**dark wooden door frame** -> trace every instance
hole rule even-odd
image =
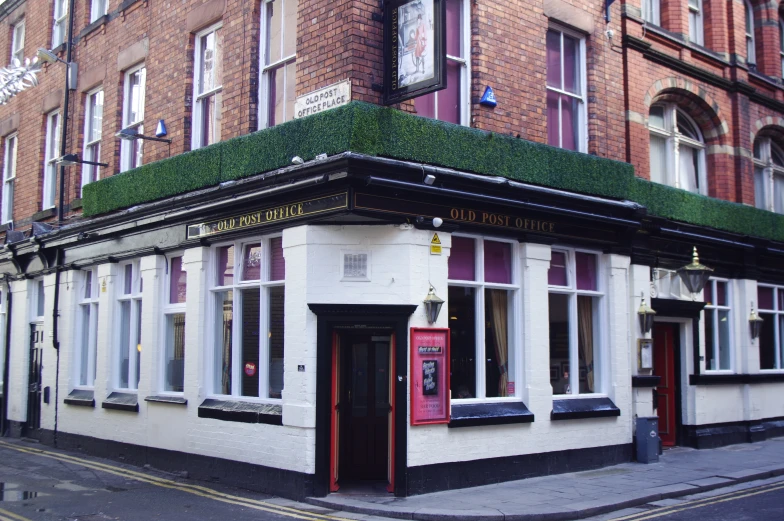
[[[407,411],[408,323],[410,315],[416,310],[417,305],[319,304],[310,302],[309,308],[317,317],[317,374],[315,472],[314,495],[318,497],[326,496],[329,492],[330,434],[330,415],[332,368],[332,332],[337,327],[388,328],[395,332],[395,365],[397,374],[390,375],[395,381],[395,397],[396,401],[394,443],[395,448],[394,467],[394,495],[399,496],[407,496]]]

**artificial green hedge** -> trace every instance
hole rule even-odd
[[[568,151],[511,137],[418,117],[396,110],[360,102],[352,102],[346,106],[243,136],[147,165],[85,186],[83,200],[85,216],[93,216],[270,171],[290,165],[292,157],[299,156],[307,161],[322,153],[330,155],[351,151],[368,155],[418,162],[482,174],[495,175],[530,183],[599,196],[636,201],[646,206],[650,214],[684,222],[745,234],[784,241],[784,216],[742,205],[705,197],[636,178],[631,165],[598,157]]]

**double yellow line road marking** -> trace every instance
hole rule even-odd
[[[21,447],[15,444],[0,441],[0,447],[27,454],[39,456],[77,465],[103,472],[168,489],[177,490],[197,496],[225,503],[267,512],[283,516],[310,521],[355,521],[346,518],[316,513],[263,501],[223,493],[213,489],[193,484],[183,483],[119,467],[64,454],[35,448]],[[30,521],[25,518],[4,510],[0,508],[0,521]]]
[[[617,518],[614,518],[610,521],[642,521],[654,519],[693,509],[699,508],[754,496],[778,490],[784,489],[784,482],[779,482],[745,489],[679,504]]]

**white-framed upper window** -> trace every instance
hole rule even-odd
[[[99,305],[98,300],[99,295],[98,286],[97,270],[93,268],[82,271],[77,282],[77,310],[75,347],[74,374],[76,387],[90,388],[94,386],[96,370],[97,346],[98,314]]]
[[[784,369],[784,287],[758,284],[758,299],[759,315],[763,320],[759,340],[760,370],[779,370]]]
[[[296,93],[296,47],[298,0],[264,0],[262,5],[261,24],[261,72],[259,114],[260,128],[267,128],[293,119]]]
[[[52,36],[52,48],[57,47],[65,42],[66,34],[66,26],[68,10],[68,5],[67,0],[54,0],[53,16],[54,20]]]
[[[446,0],[446,47],[447,85],[446,89],[417,97],[414,101],[417,114],[421,116],[463,125],[469,125],[470,109],[470,2],[466,0]],[[415,65],[413,52],[403,58],[411,61],[411,66]]]
[[[213,395],[229,395],[240,398],[280,400],[283,387],[285,272],[281,237],[266,237],[251,241],[244,240],[214,247],[210,284],[210,291],[213,308],[212,330],[213,346],[206,365],[210,368],[208,377]]]
[[[222,26],[218,24],[198,33],[195,41],[194,96],[192,136],[192,149],[197,149],[220,141],[221,131],[222,91],[223,47],[223,35]]]
[[[45,318],[45,290],[44,281],[42,278],[33,281],[32,292],[33,292],[30,300],[31,310],[31,322],[43,323]]]
[[[24,19],[21,19],[12,26],[11,64],[15,62],[13,61],[17,59],[20,64],[24,64],[24,54],[25,32],[25,23]]]
[[[5,138],[4,157],[3,180],[2,217],[2,224],[8,223],[13,220],[13,212],[16,174],[18,139],[17,134],[12,134]]]
[[[704,295],[705,309],[704,313],[705,323],[705,367],[706,371],[732,370],[733,366],[732,345],[733,332],[732,319],[732,287],[729,280],[723,279],[711,278],[705,286]]]
[[[167,256],[167,266],[168,272],[165,278],[165,287],[163,292],[164,300],[162,308],[164,323],[162,388],[163,392],[182,393],[184,389],[184,374],[185,352],[186,347],[185,338],[187,275],[183,268],[182,262],[183,258],[181,254]]]
[[[689,37],[690,41],[699,45],[704,45],[703,9],[703,0],[688,0]]]
[[[745,32],[747,56],[747,63],[750,65],[756,64],[755,35],[755,21],[753,8],[751,2],[748,0],[744,0],[745,20]]]
[[[575,395],[601,392],[601,366],[603,350],[604,281],[601,275],[601,257],[598,253],[553,247],[548,274],[549,298],[550,379],[554,395]]]
[[[551,26],[547,31],[546,40],[547,66],[547,121],[548,143],[553,146],[583,152],[587,151],[587,123],[585,98],[586,86],[585,39],[577,33]]]
[[[95,22],[99,18],[107,14],[108,10],[108,0],[92,0],[90,15],[90,23]]]
[[[43,191],[42,196],[42,210],[53,208],[55,204],[57,169],[57,165],[54,161],[59,157],[60,143],[60,115],[59,111],[55,111],[48,114],[46,118],[45,156],[43,182],[42,187]]]
[[[651,107],[649,118],[650,144],[650,180],[692,192],[707,195],[707,180],[705,152],[705,144],[701,131],[692,118],[672,103],[658,103]]]
[[[522,316],[516,242],[500,239],[453,235],[448,267],[448,313],[451,332],[450,349],[451,393],[454,400],[511,398],[519,394],[514,384],[518,379],[522,337],[519,333],[520,321],[515,318]]]
[[[130,69],[125,73],[124,80],[122,129],[134,129],[140,134],[144,134],[143,120],[144,115],[146,80],[146,68],[143,63]],[[143,139],[121,140],[120,172],[124,172],[142,165]]]
[[[119,265],[117,292],[117,312],[118,326],[116,330],[117,340],[117,348],[114,367],[116,376],[115,380],[117,389],[137,390],[140,377],[140,361],[142,348],[141,341],[141,323],[143,282],[139,267],[139,261],[133,261]]]
[[[642,18],[647,22],[658,26],[661,25],[660,8],[661,0],[642,0]]]
[[[84,140],[84,152],[83,157],[85,161],[100,162],[104,93],[102,89],[98,89],[87,94],[86,101]],[[82,171],[82,187],[89,183],[96,181],[100,178],[100,167],[96,165],[84,164]]]
[[[779,213],[784,213],[784,152],[770,137],[760,137],[755,140],[754,147],[755,201],[756,208],[763,209]]]

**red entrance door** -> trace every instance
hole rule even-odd
[[[653,337],[654,345],[654,375],[662,377],[657,388],[657,409],[659,421],[659,433],[663,446],[674,446],[676,442],[676,413],[675,409],[677,389],[674,361],[675,352],[674,345],[677,330],[675,324],[655,323]]]

